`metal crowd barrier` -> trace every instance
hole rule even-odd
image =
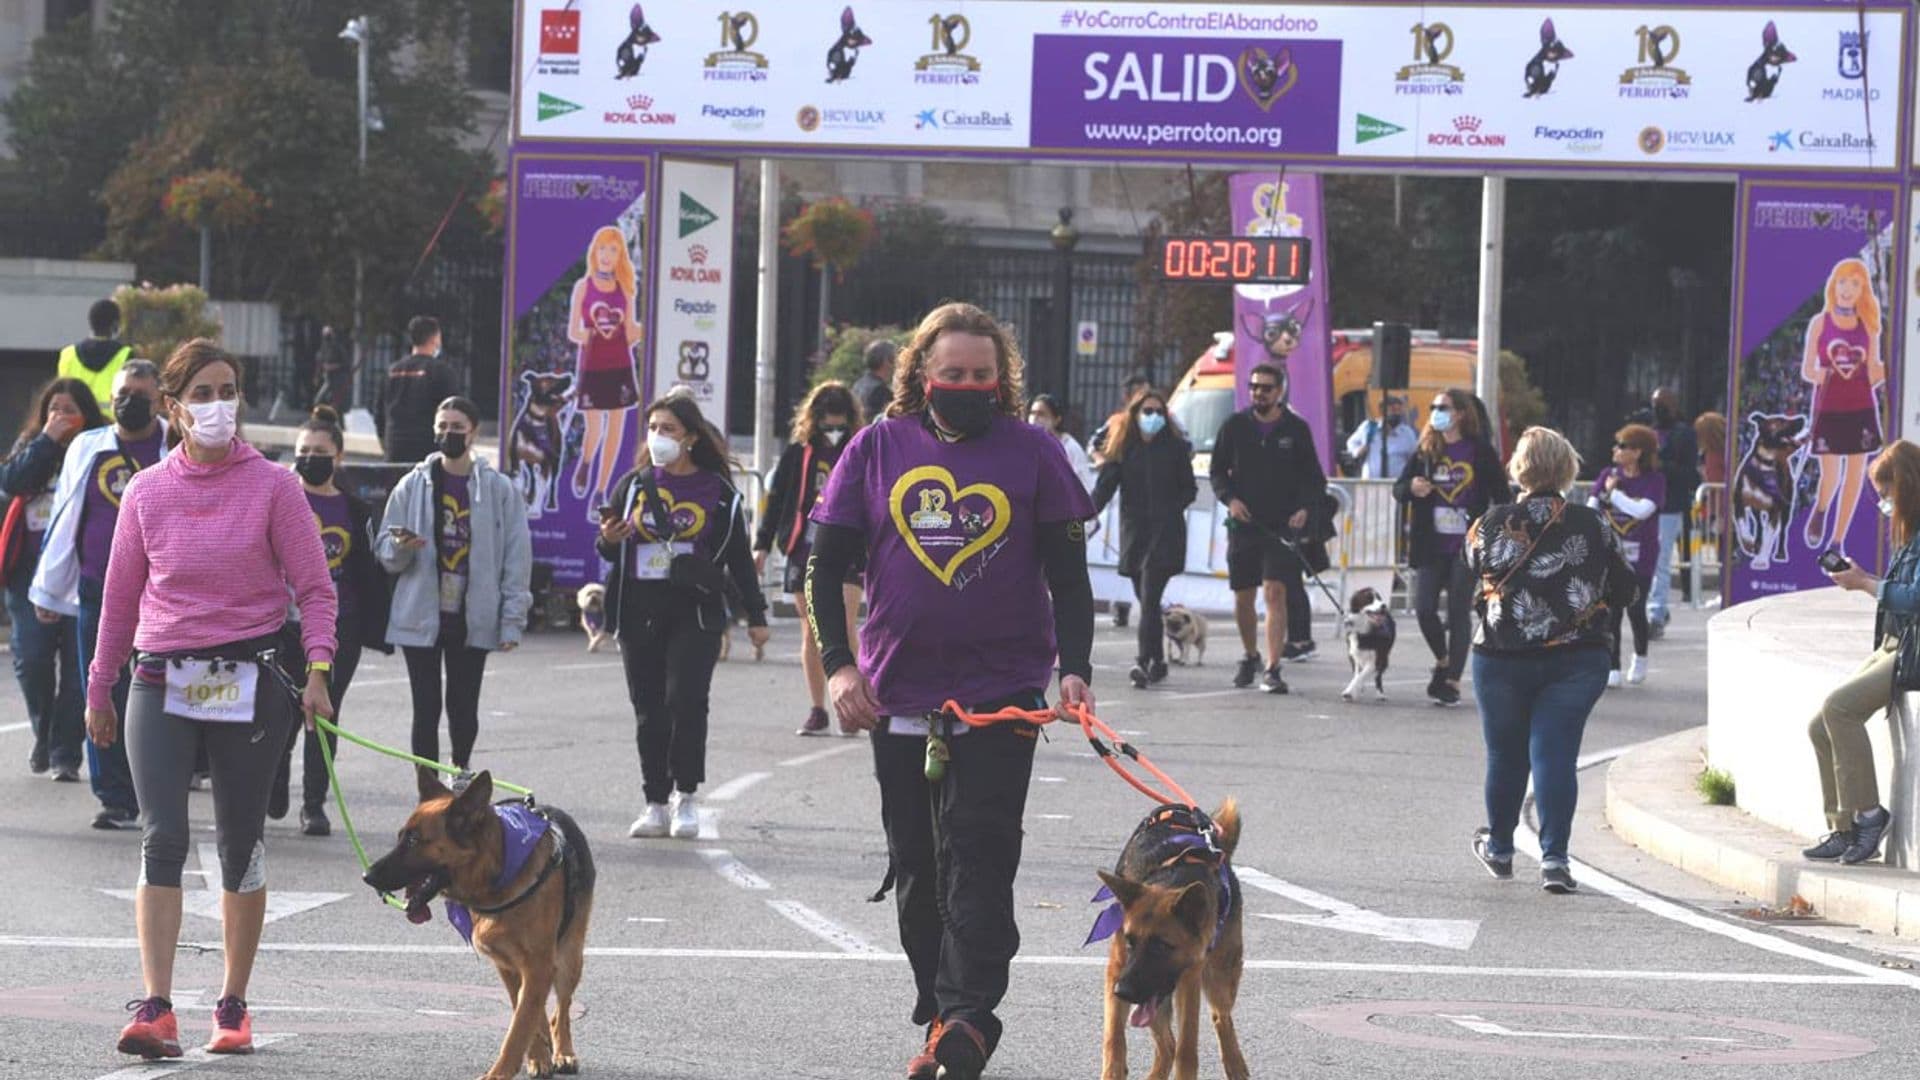
[[[1695,491],[1691,507],[1692,533],[1685,564],[1689,575],[1691,603],[1697,609],[1718,608],[1722,602],[1725,586],[1725,568],[1722,561],[1728,512],[1726,483],[1702,483]],[[1713,573],[1714,591],[1710,600],[1707,596],[1706,581],[1709,569]]]

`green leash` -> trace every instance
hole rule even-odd
[[[422,758],[363,737],[338,726],[332,719],[315,714],[314,723],[321,731],[382,755],[432,769],[443,774],[457,775],[462,771],[455,767]],[[345,802],[343,788],[338,778],[330,740],[322,738],[319,742],[337,812],[364,873],[370,868],[371,863],[358,836]],[[531,797],[530,789],[495,779],[493,786],[519,795]],[[384,902],[398,910],[406,911],[407,905],[390,894],[380,893]]]

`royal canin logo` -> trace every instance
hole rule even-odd
[[[643,94],[637,94],[628,96],[625,102],[629,108],[638,111],[651,111],[654,102],[650,96]]]
[[[709,250],[705,245],[699,244],[689,246],[688,253],[689,261],[696,265],[705,265],[709,258]]]
[[[1478,116],[1464,114],[1455,117],[1451,122],[1451,131],[1442,130],[1429,132],[1426,138],[1430,146],[1454,148],[1496,148],[1505,146],[1507,138],[1505,134],[1483,131],[1484,120]]]
[[[1453,120],[1452,125],[1456,131],[1464,133],[1477,133],[1482,126],[1483,122],[1479,117],[1467,115],[1457,117]]]

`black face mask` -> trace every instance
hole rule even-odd
[[[128,394],[116,399],[114,405],[115,417],[119,425],[129,430],[136,431],[147,427],[152,421],[154,416],[152,403],[146,396],[138,394]]]
[[[318,487],[327,483],[334,476],[335,460],[331,455],[297,455],[295,459],[295,472],[307,484]]]
[[[962,387],[928,384],[928,399],[939,421],[952,431],[964,437],[976,437],[986,432],[991,425],[998,402],[997,386]]]
[[[446,458],[453,459],[459,459],[467,454],[468,446],[468,435],[463,432],[446,432],[437,436],[435,445]]]
[[[1388,428],[1395,428],[1404,422],[1404,416],[1398,413],[1388,413],[1385,419],[1385,423]]]

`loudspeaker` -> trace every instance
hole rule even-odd
[[[1373,356],[1369,386],[1376,389],[1405,390],[1411,382],[1410,366],[1411,328],[1404,323],[1376,322],[1373,326],[1372,348]]]

